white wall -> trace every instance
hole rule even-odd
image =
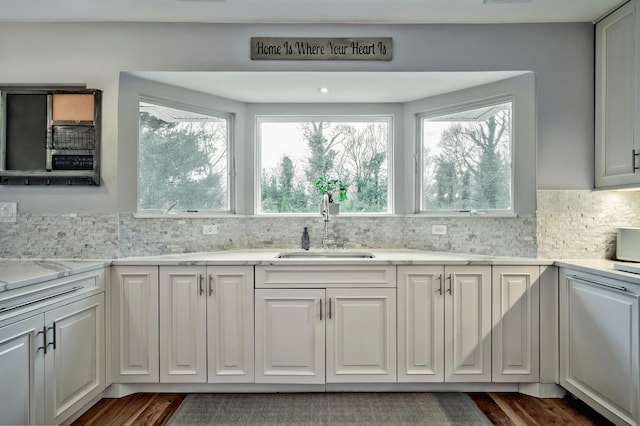
[[[130,144],[134,141],[118,140],[118,84],[121,71],[382,71],[465,71],[530,70],[536,73],[538,108],[538,188],[589,189],[593,184],[593,24],[451,25],[274,25],[135,23],[30,23],[1,22],[0,27],[0,84],[48,84],[81,83],[103,90],[102,187],[0,187],[0,201],[17,201],[21,212],[118,212],[131,201],[118,196],[121,188],[136,183],[121,178],[118,144]],[[390,62],[334,61],[250,61],[249,41],[251,36],[372,37],[393,37],[394,59]]]

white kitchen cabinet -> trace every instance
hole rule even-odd
[[[491,266],[398,266],[398,382],[491,382]]]
[[[328,289],[314,288],[300,289],[256,289],[256,383],[287,383],[306,384],[375,382],[396,382],[396,307],[395,288],[334,288]]]
[[[45,420],[47,424],[60,424],[85,405],[101,394],[105,386],[105,345],[104,294],[98,294],[46,312],[44,318],[47,331],[47,353],[45,357]]]
[[[254,280],[253,267],[247,266],[217,266],[207,268],[207,328],[208,382],[213,383],[254,383]]]
[[[0,424],[60,424],[100,394],[105,388],[104,367],[104,294],[98,294],[62,306],[13,324],[0,328],[0,362],[2,398],[0,398]]]
[[[0,298],[0,317],[4,325],[0,328],[0,424],[59,424],[66,421],[102,393],[105,387],[105,332],[104,269],[97,269],[4,291]]]
[[[450,336],[445,338],[445,381],[452,382],[491,382],[491,266],[446,266],[445,271],[445,280],[448,284],[445,300],[445,336]]]
[[[22,321],[0,328],[0,396],[0,424],[15,425],[29,425],[44,424],[44,320],[43,315],[38,315]]]
[[[160,271],[160,288],[159,295],[160,317],[160,381],[166,383],[253,382],[253,267],[240,267],[161,266]]]
[[[205,282],[206,268],[195,266],[160,266],[159,308],[160,312],[160,381],[164,383],[205,383],[207,379],[206,334],[206,297]]]
[[[617,424],[638,424],[638,402],[640,395],[639,313],[640,286],[588,273],[561,268],[560,276],[560,385]]]
[[[396,382],[396,289],[366,289],[326,289],[327,303],[326,342],[326,383],[381,382]]]
[[[444,382],[444,299],[442,283],[445,268],[441,266],[398,266],[398,273],[398,382]]]
[[[540,378],[540,334],[539,330],[540,290],[539,286],[540,272],[539,266],[493,266],[492,305],[493,327],[491,336],[492,340],[492,382],[538,382]]]
[[[635,1],[627,3],[596,24],[596,150],[595,154],[596,164],[596,187],[605,187],[627,185],[640,183],[640,126],[637,119],[640,112],[640,71],[637,62],[640,57],[640,31]]]
[[[111,303],[113,313],[112,318],[112,379],[114,383],[159,383],[159,359],[158,266],[114,266],[112,270]]]
[[[255,364],[255,383],[272,383],[321,384],[325,382],[325,332],[326,316],[324,309],[325,289],[255,289]]]

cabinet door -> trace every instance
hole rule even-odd
[[[391,288],[369,289],[352,289],[327,289],[327,383],[372,382],[396,382],[396,289]]]
[[[0,328],[0,396],[0,424],[7,425],[29,425],[44,424],[44,337],[43,332],[44,320],[43,315],[38,315],[28,319]]]
[[[636,86],[639,79],[636,67],[636,22],[634,2],[630,2],[598,23],[596,27],[596,187],[602,187],[640,182],[640,175],[633,165],[640,166],[640,158],[633,155],[633,151],[638,152],[638,138],[640,134],[636,128],[636,118],[640,110],[637,109],[638,95]]]
[[[444,268],[440,266],[398,266],[398,382],[444,382],[444,377]]]
[[[130,383],[159,382],[159,346],[158,305],[159,301],[158,292],[158,267],[137,267],[117,266],[112,268],[112,361],[113,383]]]
[[[491,266],[447,266],[445,272],[445,382],[491,382]]]
[[[638,296],[627,291],[617,290],[609,286],[624,287],[624,283],[612,282],[600,277],[573,275],[565,271],[561,274],[560,289],[560,384],[568,390],[611,419],[612,414],[630,424],[637,424],[638,417],[639,377],[639,348],[638,336],[639,308]]]
[[[104,319],[104,293],[69,304],[45,313],[45,324],[48,330],[48,341],[50,345],[45,358],[45,404],[47,424],[60,424],[90,401],[100,395],[105,386],[104,343],[105,336]]]
[[[539,279],[540,275],[538,266],[493,266],[492,303],[493,326],[492,335],[492,357],[493,361],[492,372],[493,382],[539,382],[539,375]]]
[[[325,382],[325,316],[323,305],[325,291],[321,289],[256,289],[255,294],[255,339],[256,343],[255,364],[256,383],[290,383],[321,384]]]
[[[206,267],[160,267],[160,381],[164,383],[203,383],[207,381],[206,362],[206,298],[205,279]]]
[[[208,381],[222,383],[254,383],[254,308],[253,289],[254,285],[253,266],[222,266],[207,268],[208,285],[207,316],[208,368]]]

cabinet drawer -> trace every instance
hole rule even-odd
[[[7,320],[27,313],[33,314],[60,302],[82,295],[105,291],[105,278],[106,270],[103,268],[79,274],[39,283],[0,293],[0,327]]]
[[[324,265],[312,266],[306,265],[304,266],[257,266],[255,270],[255,280],[256,288],[320,288],[343,287],[396,287],[396,266],[375,265],[367,266],[329,266]]]

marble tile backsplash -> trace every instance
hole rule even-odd
[[[551,258],[615,258],[616,227],[640,227],[640,192],[572,190],[546,190],[538,192],[538,202],[537,225],[538,257]]]
[[[344,216],[333,217],[329,225],[329,234],[332,241],[331,247],[339,249],[378,248],[407,248],[429,250],[534,257],[535,253],[535,218],[503,218],[499,219],[472,217],[449,219],[405,216],[360,218]],[[200,219],[136,219],[130,214],[120,214],[120,256],[146,255],[245,248],[276,248],[293,249],[300,248],[302,229],[308,227],[312,248],[321,248],[324,226],[321,218],[291,217],[285,218],[259,217]],[[219,234],[215,235],[202,235],[202,226],[213,221],[218,225]],[[431,235],[432,224],[446,224],[448,229],[447,236]]]
[[[0,223],[0,258],[56,258],[79,259],[110,259],[118,256],[118,226],[117,215],[111,214],[52,214],[18,213],[16,223]]]
[[[538,194],[538,215],[509,218],[470,217],[454,218],[441,218],[421,216],[361,217],[336,216],[330,223],[330,234],[334,248],[403,248],[492,255],[555,258],[612,258],[615,250],[615,228],[623,226],[640,226],[640,192],[594,192],[587,190],[540,190]],[[320,217],[278,217],[184,218],[136,218],[130,213],[108,214],[53,214],[19,213],[17,223],[0,223],[0,258],[108,258],[250,248],[273,248],[298,249],[303,227],[309,227],[312,248],[321,248],[323,223]],[[218,235],[202,235],[202,226],[211,223],[218,225]],[[431,235],[431,225],[447,225],[447,235]]]
[[[201,218],[134,218],[132,213],[77,215],[33,214],[18,214],[19,220],[14,224],[0,224],[1,258],[109,258],[249,248],[274,248],[299,249],[303,227],[309,227],[312,248],[321,248],[324,225],[321,218],[294,217],[280,218],[269,217]],[[329,226],[332,248],[342,249],[375,248],[404,248],[494,255],[535,256],[535,217],[498,219],[474,217],[444,219],[440,218],[404,216],[359,218],[342,216],[333,218]],[[213,222],[218,226],[218,235],[202,235],[202,226]],[[430,227],[435,224],[447,226],[447,236],[432,235]]]

